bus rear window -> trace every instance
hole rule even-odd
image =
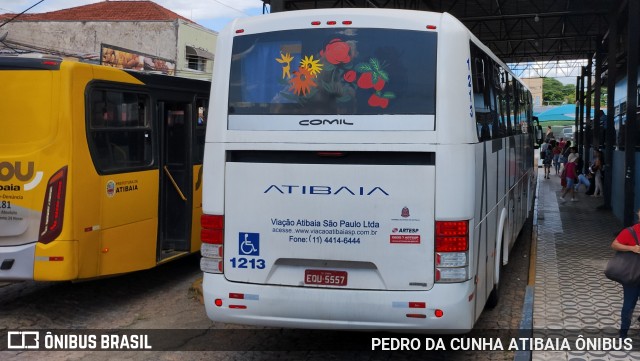
[[[326,115],[331,114],[354,115],[366,115],[391,114],[398,115],[435,114],[436,48],[437,34],[432,32],[364,28],[336,28],[326,29],[290,30],[239,36],[234,38],[230,77],[229,98],[229,115]]]

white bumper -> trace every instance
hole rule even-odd
[[[474,288],[472,281],[450,284],[438,284],[428,291],[387,291],[336,289],[264,285],[229,282],[220,274],[204,273],[203,288],[207,316],[214,321],[230,323],[279,327],[316,329],[389,330],[409,330],[432,331],[436,333],[464,333],[470,330],[475,322],[474,307],[475,296],[469,300]],[[443,311],[442,317],[435,317],[436,309]],[[214,305],[217,298],[223,302],[221,306]],[[406,315],[424,315],[423,318],[410,317]],[[424,303],[424,307],[415,307],[417,304]]]
[[[25,245],[0,247],[0,265],[11,268],[0,270],[0,281],[33,280],[34,265],[35,243],[31,243]]]

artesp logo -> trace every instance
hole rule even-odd
[[[28,191],[36,187],[42,179],[43,175],[42,171],[34,172],[35,167],[34,162],[28,162],[26,166],[26,172],[23,162],[19,161],[12,163],[5,161],[0,163],[0,181],[6,182],[11,180],[14,178],[22,182],[26,182],[34,178],[31,182],[23,185],[24,190]]]
[[[39,349],[39,331],[9,331],[7,341],[8,342],[7,349]]]

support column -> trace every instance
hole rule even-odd
[[[605,159],[604,194],[604,201],[603,208],[610,209],[611,205],[613,162],[613,155],[615,147],[615,133],[614,124],[615,108],[614,104],[615,100],[615,85],[617,74],[616,62],[618,33],[618,9],[620,5],[619,1],[616,1],[611,5],[609,17],[608,49],[607,60],[608,69],[607,76],[607,115],[605,135],[606,139],[605,141],[606,147],[604,155]]]
[[[587,71],[586,67],[582,67],[581,72],[579,95],[580,101],[578,123],[578,148],[578,152],[584,161],[584,154],[583,150],[585,146],[585,128],[585,121],[584,117],[585,99],[586,99],[585,92],[585,79]]]
[[[270,5],[270,11],[271,13],[275,13],[285,11],[285,0],[270,0],[268,2]],[[265,4],[267,1],[262,0]],[[264,11],[264,6],[263,8],[263,13]]]
[[[625,178],[624,223],[625,226],[630,226],[634,224],[636,219],[635,198],[635,165],[637,124],[638,72],[639,51],[638,46],[640,39],[639,33],[640,31],[640,1],[629,1],[628,4],[627,58],[628,56],[627,69],[628,78],[627,93],[627,117],[625,129]]]
[[[591,159],[592,150],[591,149],[593,134],[593,115],[591,111],[592,101],[591,102],[592,88],[592,82],[593,64],[592,57],[588,57],[588,64],[586,69],[587,73],[585,100],[585,109],[586,113],[584,117],[585,121],[584,132],[584,146],[583,167],[582,172],[585,173],[585,170],[588,170]]]
[[[600,123],[601,120],[599,114],[601,107],[601,89],[603,49],[602,48],[602,38],[599,38],[597,44],[595,56],[595,77],[594,81],[595,85],[594,92],[594,106],[593,129],[593,148],[599,150],[604,141],[603,137],[601,135],[603,127]]]
[[[581,69],[581,76],[576,77],[576,94],[575,99],[576,99],[575,103],[576,107],[575,111],[574,130],[573,137],[572,146],[577,146],[580,135],[579,119],[580,115],[580,108],[582,105],[581,93],[580,91],[581,87],[582,71]]]

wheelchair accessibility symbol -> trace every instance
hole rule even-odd
[[[239,254],[242,255],[255,256],[259,256],[259,233],[249,233],[239,232]]]

